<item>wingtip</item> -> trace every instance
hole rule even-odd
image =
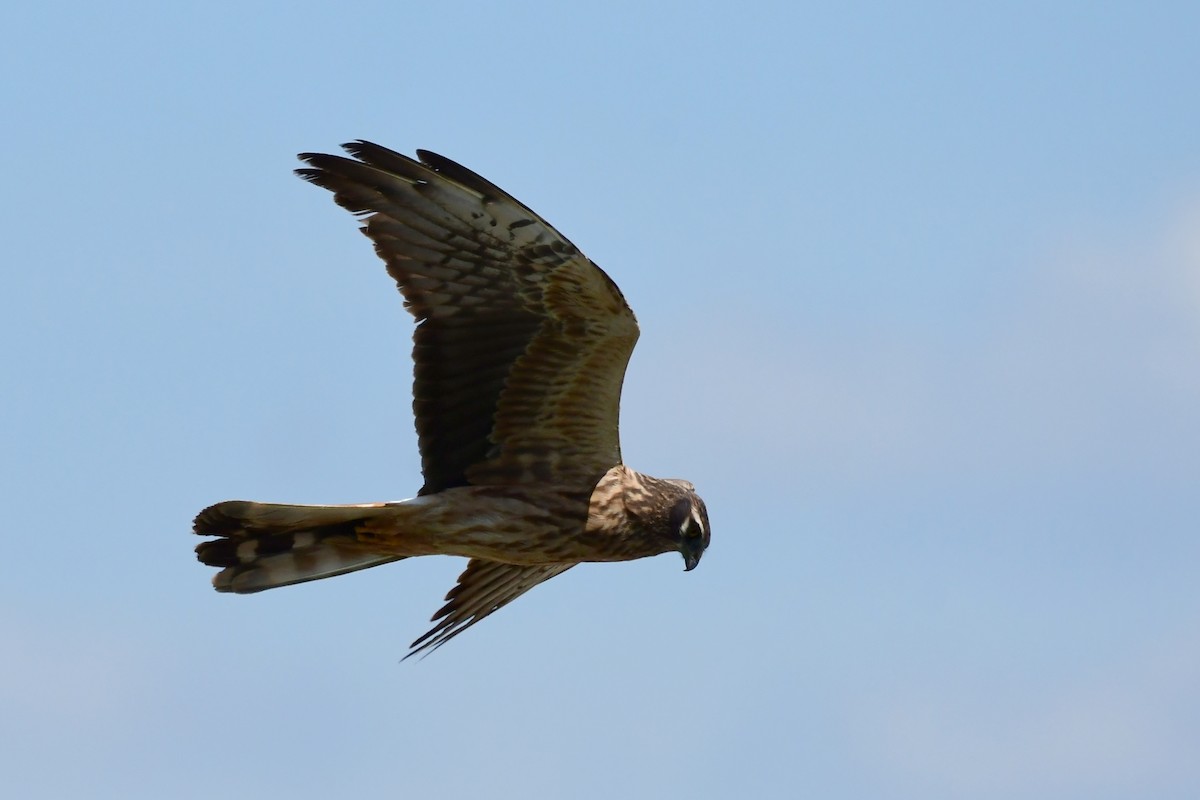
[[[351,141],[342,143],[339,145],[343,150],[356,158],[362,158],[361,151],[381,147],[365,139],[356,139]]]
[[[433,166],[438,162],[449,161],[445,157],[435,152],[425,149],[417,148],[415,153],[421,162],[428,165]]]

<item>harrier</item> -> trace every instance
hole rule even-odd
[[[686,571],[695,568],[711,539],[706,508],[690,482],[642,475],[622,464],[618,432],[619,401],[626,366],[640,330],[616,283],[543,219],[490,182],[447,158],[418,149],[418,161],[366,141],[343,146],[352,157],[305,153],[299,177],[333,192],[336,203],[364,219],[364,228],[415,318],[413,406],[424,484],[414,499],[356,505],[293,505],[230,500],[206,508],[195,518],[194,533],[212,537],[195,548],[200,562],[222,569],[212,579],[217,592],[249,593],[337,575],[415,556],[446,554],[470,559],[427,632],[411,644],[409,655],[436,648],[537,585],[583,562],[627,561],[673,551],[682,553]]]

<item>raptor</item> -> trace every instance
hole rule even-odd
[[[411,557],[444,554],[470,559],[428,631],[412,643],[408,656],[436,648],[537,585],[583,562],[618,562],[678,551],[688,571],[697,565],[710,542],[708,511],[690,482],[643,475],[622,464],[618,430],[619,402],[626,367],[640,329],[617,284],[547,222],[497,186],[446,157],[418,149],[416,160],[364,140],[344,145],[350,157],[305,152],[298,176],[332,192],[336,203],[363,219],[363,227],[415,318],[413,407],[424,484],[412,500],[348,505],[297,505],[231,500],[205,508],[194,520],[194,533],[210,537],[195,548],[201,563],[220,568],[212,583],[220,592],[249,593],[329,577]]]

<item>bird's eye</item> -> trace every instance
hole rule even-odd
[[[702,532],[700,526],[690,519],[683,532],[685,537],[690,538],[698,538]]]

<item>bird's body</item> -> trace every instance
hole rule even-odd
[[[305,179],[334,191],[339,205],[368,215],[365,228],[419,323],[414,336],[414,410],[425,483],[417,497],[399,502],[333,506],[308,506],[229,501],[206,508],[195,518],[195,533],[217,537],[196,547],[201,562],[223,568],[213,579],[218,591],[247,593],[335,575],[414,556],[449,554],[472,559],[435,618],[439,624],[414,643],[414,652],[439,645],[539,583],[581,562],[625,561],[678,550],[693,569],[710,540],[706,509],[689,482],[646,477],[622,465],[617,428],[621,383],[639,329],[616,284],[550,226],[499,188],[446,158],[420,151],[420,162],[363,141],[345,147],[360,160],[311,153],[302,156],[313,168],[298,171]]]

